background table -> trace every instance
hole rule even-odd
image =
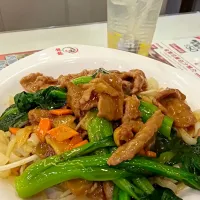
[[[51,27],[46,29],[30,30],[11,32],[0,33],[0,54],[12,53],[17,52],[36,50],[42,49],[61,44],[82,44],[107,47],[107,23],[96,23],[94,24],[90,24],[77,26],[65,27]],[[189,37],[200,35],[200,12],[195,13],[176,15],[163,16],[159,17],[154,37],[154,42],[156,41]]]

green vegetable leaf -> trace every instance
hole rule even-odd
[[[155,146],[155,151],[156,151],[158,155],[164,152],[168,152],[169,151],[171,155],[173,154],[173,155],[170,160],[169,158],[167,164],[172,165],[177,164],[181,164],[181,168],[182,168],[187,171],[193,173],[197,175],[200,175],[200,137],[198,138],[197,143],[196,145],[189,145],[184,142],[181,138],[177,137],[177,135],[175,131],[173,131],[172,138],[173,139],[169,140],[161,135],[157,135]]]
[[[37,106],[35,102],[34,101],[34,94],[25,92],[23,90],[23,92],[16,94],[14,98],[15,103],[17,107],[21,112],[25,112],[30,110],[36,107]]]
[[[38,92],[34,93],[34,101],[36,104],[38,106],[44,109],[49,109],[47,110],[59,108],[63,107],[66,103],[66,98],[67,98],[66,94],[66,90],[64,88],[54,87],[56,86],[51,86],[43,90],[39,90]]]
[[[154,105],[150,103],[144,101],[140,101],[140,104],[139,109],[141,113],[141,117],[143,122],[145,122],[153,115],[156,110],[159,110],[157,109],[159,108]],[[165,116],[162,123],[161,127],[159,128],[159,132],[165,136],[166,138],[170,139],[171,135],[170,137],[171,130],[173,123],[173,119],[169,118],[171,117]]]
[[[159,186],[156,186],[156,188],[153,192],[152,194],[145,198],[143,199],[146,200],[182,200],[182,199],[175,195],[173,191],[167,188],[163,188]]]
[[[23,92],[16,94],[14,98],[17,108],[22,112],[28,112],[28,111],[37,107],[39,107],[43,109],[49,109],[47,110],[53,109],[60,108],[66,104],[66,91],[65,89],[53,86],[51,86],[45,89],[41,90],[40,90],[35,93],[31,93]]]
[[[27,124],[28,122],[28,117],[27,113],[23,112],[21,113],[16,106],[17,105],[12,105],[8,108],[7,108],[1,116],[0,119],[0,130],[7,131],[8,131],[9,127],[19,127],[19,128]]]

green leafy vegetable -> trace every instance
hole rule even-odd
[[[27,124],[28,122],[28,117],[27,113],[23,112],[21,113],[16,106],[17,105],[12,105],[8,108],[7,108],[1,116],[0,119],[0,130],[7,131],[9,130],[9,127],[17,127],[19,128]]]
[[[112,200],[118,200],[119,198],[119,193],[120,189],[115,185],[114,184],[113,197],[112,195]]]
[[[189,145],[184,142],[181,138],[177,137],[177,135],[175,131],[174,131],[172,135],[172,139],[170,140],[169,140],[161,135],[157,135],[155,146],[155,150],[158,154],[163,153],[159,156],[167,155],[172,157],[171,158],[170,160],[168,156],[168,161],[167,163],[171,165],[177,164],[181,164],[181,168],[182,168],[187,171],[193,173],[197,175],[200,175],[200,136],[197,140],[197,144],[195,145]],[[164,158],[159,158],[162,159]]]
[[[176,138],[176,146],[171,147],[173,152],[175,153],[175,155],[169,163],[170,164],[175,165],[173,164],[181,163],[182,168],[189,172],[199,175],[200,175],[200,137],[199,137],[196,145],[188,145],[180,139],[178,138]]]
[[[100,73],[108,74],[110,72],[102,68],[98,68],[100,69],[96,70],[96,72],[90,76],[83,76],[76,78],[70,81],[76,85],[81,84],[86,84],[88,83],[95,78],[96,78],[96,76]]]
[[[117,187],[118,187],[128,195],[134,198],[135,199],[140,199],[141,196],[143,196],[143,192],[139,189],[135,187],[126,179],[115,179],[117,180],[113,180],[113,181]]]
[[[120,164],[120,167],[124,167],[126,170],[135,172],[135,171],[137,168],[145,170],[154,174],[170,178],[175,180],[184,182],[187,185],[193,188],[200,190],[200,177],[196,175],[181,169],[170,166],[160,163],[155,160],[143,157],[136,157],[133,159]]]
[[[139,109],[142,115],[142,118],[143,122],[146,122],[153,114],[157,109],[158,111],[158,108],[152,104],[144,101],[140,101],[140,104]],[[173,120],[167,116],[165,116],[161,126],[159,130],[159,132],[165,136],[165,137],[170,138],[170,135],[173,123]]]
[[[53,86],[48,87],[48,88],[40,90],[35,93],[31,93],[23,92],[16,94],[14,98],[15,102],[15,104],[20,111],[23,112],[28,112],[28,111],[37,107],[41,107],[40,108],[49,110],[52,109],[60,108],[66,104],[66,91],[65,89]]]
[[[144,169],[151,173],[174,179],[175,180],[181,181],[193,188],[200,190],[200,179],[197,175],[193,174],[181,169],[166,165],[145,157],[136,157],[132,160],[121,163],[114,167],[109,167],[107,164],[107,160],[111,154],[99,156],[89,156],[76,158],[69,160],[75,156],[79,156],[88,152],[92,152],[104,144],[98,145],[104,141],[100,141],[97,143],[89,143],[76,151],[66,152],[64,154],[57,156],[53,156],[54,159],[51,159],[52,157],[37,162],[33,164],[26,169],[22,175],[16,178],[16,187],[18,194],[22,197],[28,197],[41,191],[49,187],[57,184],[67,180],[78,178],[83,178],[87,180],[94,180],[101,181],[110,180],[114,181],[118,180],[117,187],[123,187],[123,191],[129,190],[132,194],[143,194],[143,191],[134,186],[134,185],[130,188],[127,184],[123,184],[124,182],[128,183],[125,178],[133,178],[134,176],[138,176],[138,170]]]
[[[154,190],[154,188],[146,177],[138,177],[133,179],[133,183],[144,192],[147,194],[151,194]]]
[[[112,136],[113,134],[113,128],[111,122],[110,122],[104,118],[97,117],[97,111],[88,111],[95,113],[93,116],[90,120],[87,127],[88,133],[89,141],[92,141],[91,142],[100,140],[109,136]]]
[[[53,166],[44,171],[33,179],[24,181],[19,177],[16,178],[16,189],[18,193],[18,195],[22,198],[26,198],[38,193],[39,192],[43,190],[52,186],[68,180],[80,178],[91,181],[102,181],[113,180],[117,178],[121,178],[126,177],[132,175],[124,170],[105,167],[94,167],[74,166],[70,166],[64,165],[66,166]]]
[[[82,146],[71,150],[59,155],[52,156],[34,163],[28,167],[26,169],[23,174],[23,176],[29,176],[29,178],[33,177],[39,174],[46,169],[50,167],[58,164],[69,160],[75,157],[86,155],[89,153],[96,151],[98,149],[106,147],[111,147],[115,146],[115,144],[111,136],[96,142],[91,142]]]
[[[125,191],[121,190],[119,192],[119,200],[131,200],[131,196],[126,193]]]
[[[77,78],[76,78],[71,81],[72,83],[76,85],[80,84],[84,84],[88,83],[92,80],[95,79],[91,76],[82,76]]]
[[[159,162],[164,163],[169,163],[171,160],[175,155],[176,154],[171,151],[167,151],[162,153],[161,153],[159,158],[158,159]]]
[[[0,118],[0,130],[7,131],[8,131],[9,127],[22,127],[28,123],[28,116],[27,112],[32,109],[39,107],[43,109],[54,109],[59,108],[65,105],[66,103],[66,93],[65,89],[52,86],[51,86],[47,88],[39,91],[35,93],[31,93],[23,92],[16,94],[14,98],[15,104],[6,109]]]
[[[144,200],[182,200],[182,199],[176,196],[173,191],[167,188],[163,188],[159,186],[156,186],[156,190],[152,191],[154,192],[152,193],[148,196],[143,199]]]

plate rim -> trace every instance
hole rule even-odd
[[[55,49],[67,47],[77,48],[78,49],[83,48],[85,52],[81,52],[78,56],[78,57],[74,54],[70,54],[70,53],[62,55],[63,56],[68,59],[73,58],[82,58],[86,56],[90,51],[90,53],[94,53],[97,51],[101,51],[104,53],[108,53],[108,55],[107,56],[110,54],[116,55],[117,53],[119,57],[122,57],[130,59],[148,60],[150,62],[155,63],[154,68],[157,64],[159,67],[163,67],[166,69],[165,70],[177,73],[177,72],[184,76],[189,76],[189,77],[194,79],[200,81],[196,76],[187,71],[179,69],[167,64],[157,60],[137,54],[132,53],[110,48],[95,46],[86,45],[78,44],[65,44],[63,45],[58,45],[44,49],[40,51],[21,59],[14,63],[8,66],[0,71],[0,78],[1,82],[3,82],[10,78],[9,76],[13,76],[19,73],[24,70],[28,69],[29,67],[33,67],[33,65],[37,65],[41,63],[47,63],[53,60],[61,60],[59,56],[55,53]],[[28,67],[24,64],[27,63],[32,63],[32,65]],[[100,58],[102,57],[106,54],[99,55],[101,54],[95,56]],[[47,54],[44,57],[43,54]],[[33,62],[38,62],[36,63]]]

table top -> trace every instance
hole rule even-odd
[[[19,31],[9,32],[4,32],[0,33],[0,54],[37,50],[44,49],[49,47],[58,45],[63,44],[81,44],[99,46],[107,47],[107,23],[93,23],[95,24],[80,25],[68,27],[51,27],[42,29],[30,30]],[[200,35],[200,14],[199,12],[193,13],[176,15],[160,16],[158,20],[153,41],[157,41],[190,37]]]

